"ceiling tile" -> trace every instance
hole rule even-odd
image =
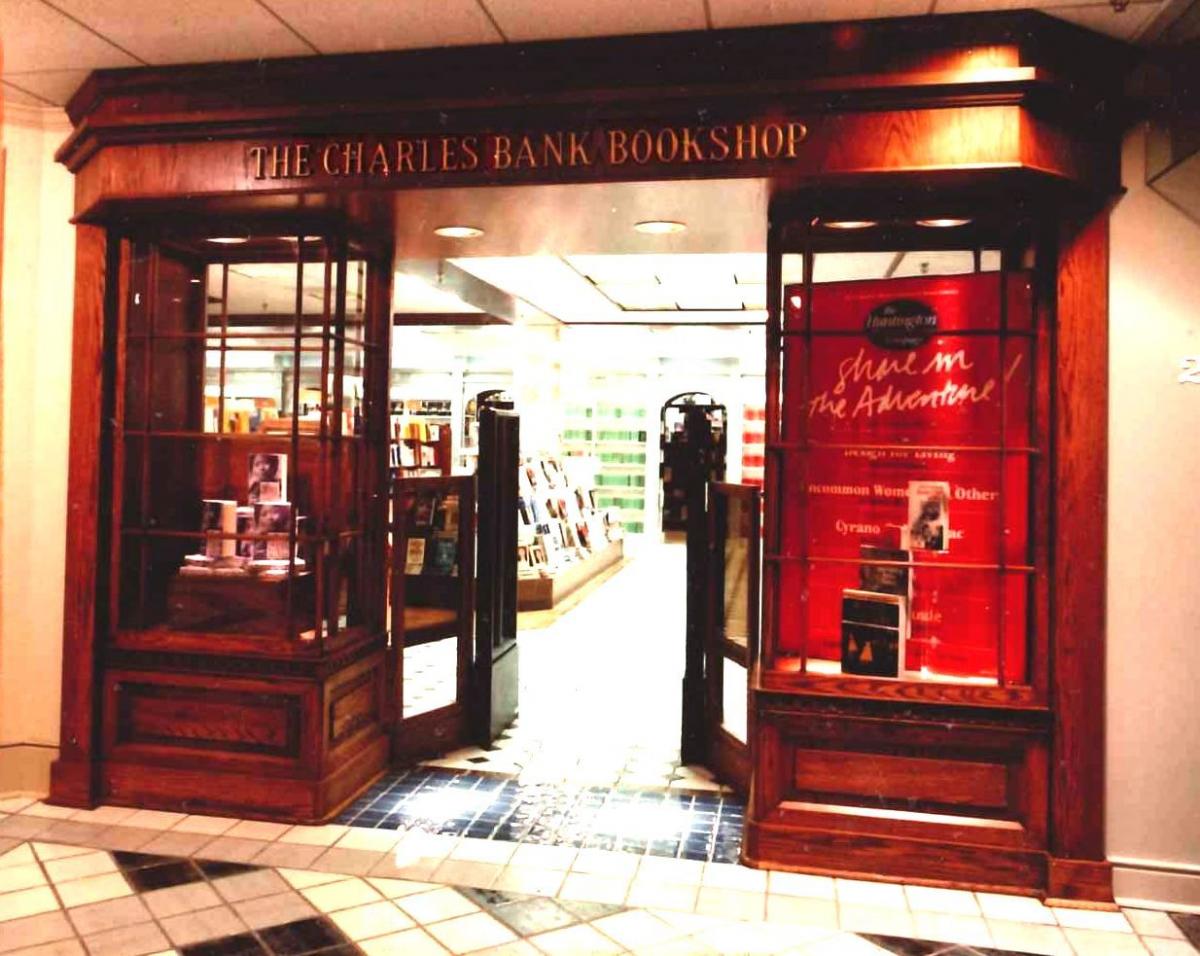
[[[935,13],[942,14],[1007,10],[1033,7],[1051,15],[1101,33],[1124,40],[1132,40],[1139,36],[1165,4],[1165,0],[1132,0],[1123,12],[1117,13],[1108,2],[1082,3],[1078,0],[937,0]]]
[[[498,42],[502,39],[476,0],[406,0],[402,3],[381,3],[376,0],[340,0],[336,3],[314,3],[310,0],[263,0],[270,8],[323,53],[358,52],[397,49],[412,49]]]
[[[160,0],[52,0],[64,11],[150,64],[192,63],[289,56],[311,54],[313,50],[255,0],[203,0],[199,2],[164,3]]]
[[[1126,41],[1135,41],[1149,25],[1162,7],[1161,3],[1146,3],[1142,4],[1132,4],[1119,14],[1106,4],[1102,4],[1047,10],[1052,15],[1092,30]]]
[[[714,28],[740,27],[823,21],[852,20],[922,15],[929,11],[930,0],[708,0]]]
[[[56,105],[64,106],[73,94],[83,83],[90,74],[91,70],[52,70],[32,73],[16,74],[5,74],[6,78],[14,85],[31,94]]]
[[[44,99],[33,95],[7,82],[0,82],[0,99],[4,103],[9,103],[17,105],[41,107],[46,107],[51,104]],[[0,114],[2,114],[2,105],[0,105]]]
[[[593,36],[607,36],[706,29],[703,0],[575,0],[555,0],[551,4],[541,0],[482,0],[510,41],[520,41]]]
[[[83,26],[38,0],[0,0],[0,35],[3,39],[4,53],[3,67],[5,74],[44,70],[89,69],[138,65],[137,60]]]

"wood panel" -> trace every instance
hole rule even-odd
[[[336,747],[360,730],[370,725],[378,719],[378,695],[373,676],[366,674],[359,677],[347,687],[341,688],[331,701],[329,709],[329,722],[331,729],[329,741],[331,746]]]
[[[856,799],[876,799],[882,803],[900,800],[912,804],[962,805],[987,810],[1005,809],[1009,805],[1008,768],[1002,764],[967,760],[953,760],[844,751],[797,748],[793,751],[794,767],[792,785],[797,790]]]
[[[72,341],[71,398],[65,567],[60,753],[51,770],[51,796],[54,801],[69,806],[91,806],[96,794],[95,770],[98,692],[97,595],[107,593],[106,571],[109,565],[96,557],[108,553],[108,530],[104,520],[111,512],[111,500],[101,496],[101,476],[111,459],[111,433],[101,425],[112,400],[111,370],[115,355],[112,327],[105,321],[106,307],[114,307],[121,292],[109,283],[109,275],[125,274],[129,260],[122,258],[121,243],[109,243],[103,228],[79,225],[76,231],[74,313]]]
[[[116,688],[119,697],[115,745],[153,743],[209,750],[215,749],[282,756],[299,756],[299,700],[278,695],[249,695],[200,689],[189,689],[125,681]]]
[[[1104,855],[1105,573],[1106,563],[1108,368],[1108,209],[1081,213],[1060,232],[1057,309],[1057,363],[1054,480],[1056,492],[1056,533],[1053,569],[1054,592],[1052,657],[1055,759],[1051,778],[1052,854],[1065,859],[1103,861]]]

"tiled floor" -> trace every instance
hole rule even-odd
[[[530,844],[616,850],[641,855],[727,863],[738,861],[742,832],[744,804],[733,795],[707,791],[692,792],[679,789],[651,789],[632,791],[601,787],[580,788],[559,784],[522,783],[519,779],[485,773],[421,767],[392,774],[371,788],[338,819],[339,823],[384,829],[403,829]]]
[[[489,771],[514,775],[523,783],[561,784],[569,788],[614,787],[624,790],[671,787],[688,790],[720,790],[705,768],[681,766],[679,752],[684,643],[685,547],[677,544],[646,544],[616,573],[548,625],[529,629],[520,623],[520,718],[488,749],[469,746],[429,764],[452,769]],[[744,719],[745,688],[734,680],[727,708]],[[433,694],[428,662],[424,662],[422,693]],[[442,664],[443,680],[453,679],[452,665]]]
[[[981,953],[1142,954],[1188,956],[1200,951],[1200,917],[1141,910],[1105,912],[1047,907],[1035,899],[746,869],[742,866],[591,849],[345,826],[301,827],[111,807],[79,812],[22,798],[0,800],[0,954],[126,956],[173,951],[185,954],[274,954],[278,956],[404,953],[786,953],[833,956],[888,953],[968,956]]]

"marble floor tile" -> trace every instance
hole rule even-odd
[[[336,924],[351,941],[359,941],[375,937],[389,935],[411,928],[416,924],[391,900],[381,900],[376,902],[337,911],[328,915],[329,919]]]
[[[312,918],[319,915],[315,908],[297,892],[289,889],[286,892],[243,900],[232,904],[232,908],[249,929],[254,930]]]
[[[487,913],[479,912],[425,925],[425,930],[453,954],[460,954],[517,941],[517,936],[506,926]]]
[[[324,913],[328,913],[380,900],[382,898],[378,891],[358,877],[321,885],[302,888],[301,892],[317,909]]]

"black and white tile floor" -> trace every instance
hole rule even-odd
[[[954,956],[1013,953],[1191,956],[1200,951],[1200,917],[1145,910],[1101,911],[1048,907],[1031,898],[747,869],[737,865],[559,845],[522,844],[412,831],[368,829],[343,825],[308,827],[110,807],[78,812],[19,797],[0,800],[0,953],[27,956],[147,956],[151,954],[273,954],[277,956],[378,954],[787,953],[802,956],[877,956],[884,953]]]

